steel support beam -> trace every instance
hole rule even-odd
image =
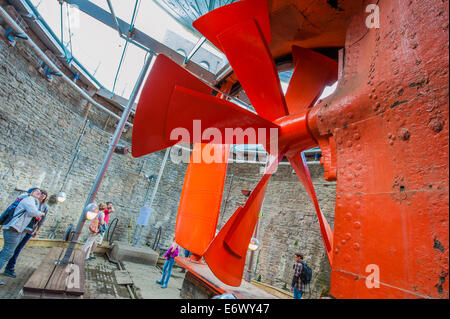
[[[186,56],[185,61],[184,63],[187,64],[193,57],[201,47],[206,41],[206,39],[204,36],[200,38],[194,47],[188,55]]]
[[[126,123],[131,112],[132,107],[139,91],[145,79],[145,76],[149,69],[153,56],[151,54],[147,59],[134,87],[127,105],[117,126],[115,132],[109,145],[102,164],[97,174],[97,176],[93,184],[90,192],[86,200],[82,214],[80,216],[74,235],[64,256],[60,263],[67,264],[74,249],[76,243],[80,235],[86,219],[86,207],[95,200],[96,196],[112,158],[115,149],[119,141]]]
[[[128,23],[118,18],[115,19],[113,15],[107,11],[89,1],[83,0],[64,0],[70,4],[76,6],[83,12],[95,19],[116,30],[117,30],[117,26],[122,30],[129,30],[130,26]],[[157,54],[161,53],[167,56],[180,65],[183,66],[186,58],[174,50],[154,39],[145,33],[135,28],[134,27],[132,35],[126,38],[141,45],[151,51]],[[191,72],[195,74],[199,77],[210,83],[214,82],[215,78],[215,75],[190,60],[184,67]]]

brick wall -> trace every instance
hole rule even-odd
[[[117,120],[93,107],[88,111],[89,105],[79,94],[64,82],[56,77],[51,84],[37,72],[39,60],[20,40],[15,47],[10,47],[0,40],[0,206],[2,211],[20,192],[15,189],[25,190],[35,185],[48,190],[50,195],[56,195],[60,189],[75,152],[74,148],[86,118],[91,122],[80,145],[81,152],[68,178],[65,190],[69,197],[63,204],[50,203],[51,213],[40,235],[46,238],[59,221],[56,238],[62,238],[70,224],[76,225],[91,187],[106,151]],[[328,289],[330,274],[314,209],[307,195],[290,166],[281,166],[268,185],[258,236],[263,247],[255,255],[253,267],[259,255],[255,279],[282,288],[290,285],[292,273],[293,254],[298,251],[304,253],[306,261],[312,266],[314,274],[312,287],[313,297],[318,297]],[[135,160],[129,155],[114,155],[98,194],[97,201],[114,201],[116,208],[115,216],[120,219],[113,239],[125,242],[129,240],[129,225],[132,217],[131,236],[135,229],[134,224],[138,217],[148,186],[147,176],[157,175],[165,152],[160,152]],[[152,244],[155,239],[157,227],[162,226],[161,247],[168,247],[174,232],[177,209],[187,164],[175,164],[168,160],[154,203],[150,226],[144,230],[142,243],[148,242]],[[246,164],[231,164],[228,169],[221,214],[219,218],[219,228],[223,225],[236,208],[245,202],[241,189],[253,189],[260,177],[258,165]],[[324,182],[321,166],[311,166],[311,172],[321,207],[332,226],[334,208],[335,184]],[[131,128],[124,133],[120,144],[130,147]],[[86,226],[80,238],[84,240],[87,235]],[[150,186],[150,195],[154,185],[154,180]]]
[[[38,71],[39,60],[29,48],[19,41],[15,47],[9,47],[5,42],[0,41],[0,206],[3,210],[20,192],[15,189],[25,190],[32,186],[40,186],[53,195],[58,193],[74,156],[76,143],[84,125],[87,114],[90,124],[80,144],[80,154],[68,178],[64,191],[68,194],[68,199],[62,204],[50,204],[51,213],[42,230],[41,235],[47,236],[59,220],[56,238],[62,238],[70,224],[76,225],[86,199],[103,159],[118,120],[91,106],[88,114],[88,102],[82,99],[80,95],[57,76],[50,84]],[[130,219],[137,220],[149,182],[145,176],[157,175],[165,152],[160,152],[138,159],[133,159],[130,154],[126,155],[114,154],[113,158],[97,196],[97,202],[109,200],[115,202],[117,214],[110,218],[119,217],[119,222],[114,237],[122,241],[128,241]],[[168,160],[154,204],[151,224],[158,222],[163,227],[161,246],[168,246],[173,235],[174,226],[173,221],[176,217],[177,208],[186,166],[182,164],[175,165]],[[120,144],[130,147],[131,128],[124,133]],[[155,229],[149,226],[149,230],[143,233],[143,243],[154,235]],[[87,236],[86,230],[79,239],[83,239]]]

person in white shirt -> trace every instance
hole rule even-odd
[[[24,231],[22,238],[19,244],[16,246],[14,254],[10,259],[6,266],[3,274],[9,277],[16,278],[15,267],[18,258],[22,250],[28,242],[32,237],[36,237],[39,231],[46,219],[49,211],[49,206],[45,203],[48,196],[47,191],[41,189],[41,194],[39,198],[39,210],[45,214],[45,216],[39,220],[33,217],[31,221],[27,226]],[[30,194],[26,193],[24,195],[20,195],[19,198],[24,198]]]
[[[40,189],[35,189],[29,194],[31,195],[22,199],[14,211],[14,215],[10,222],[3,227],[3,233],[4,243],[3,248],[0,252],[0,270],[2,270],[5,264],[14,254],[15,249],[23,237],[24,230],[31,221],[33,217],[40,219],[46,214],[39,211],[39,198],[41,194]],[[4,285],[4,282],[0,280],[0,285]]]

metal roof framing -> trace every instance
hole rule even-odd
[[[119,36],[146,51],[157,54],[162,53],[200,78],[213,89],[219,92],[214,86],[233,71],[227,63],[216,75],[203,68],[194,62],[156,40],[107,11],[87,0],[63,0],[68,4],[73,5],[86,14],[119,32]],[[96,94],[106,99],[113,104],[122,108],[127,104],[127,99],[113,93],[107,89],[74,57],[67,61],[63,45],[56,34],[51,29],[30,1],[31,0],[8,0],[24,18],[26,18],[31,29],[50,51],[63,60],[64,65],[74,73],[80,76],[81,81],[94,88],[95,93],[91,91],[91,95]],[[232,100],[234,100],[241,106],[251,109],[249,105],[235,97],[229,96]],[[201,38],[196,46],[189,55],[191,57],[204,42]],[[124,30],[132,30],[133,31],[125,34],[120,31]]]
[[[116,21],[121,31],[122,30],[130,30],[130,25],[116,16],[116,20],[111,13],[103,9],[89,1],[85,0],[63,0],[68,3],[77,6],[80,10],[93,18],[114,29],[117,30],[116,25]],[[126,37],[130,40],[157,54],[161,53],[167,56],[180,65],[183,66],[185,61],[185,57],[174,50],[161,43],[138,29],[133,28],[133,31]],[[189,61],[184,67],[188,70],[209,83],[214,83],[216,76],[199,65],[191,61]]]

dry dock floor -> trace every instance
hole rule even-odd
[[[181,299],[180,292],[185,273],[180,272],[179,268],[174,268],[167,288],[161,288],[160,285],[156,284],[156,280],[161,279],[162,273],[160,266],[155,267],[124,261],[123,264],[128,272],[134,284],[134,290],[138,298],[149,299]],[[86,292],[84,298],[91,299],[131,299],[130,294],[125,285],[121,285],[117,283],[115,272],[119,270],[116,264],[109,262],[106,256],[96,255],[96,259],[87,262],[86,267]],[[36,246],[32,246],[24,248],[17,262],[16,267],[17,278],[11,278],[3,275],[3,269],[0,273],[0,279],[6,283],[0,287],[0,299],[14,299],[19,298],[19,293],[26,282],[51,248]]]

